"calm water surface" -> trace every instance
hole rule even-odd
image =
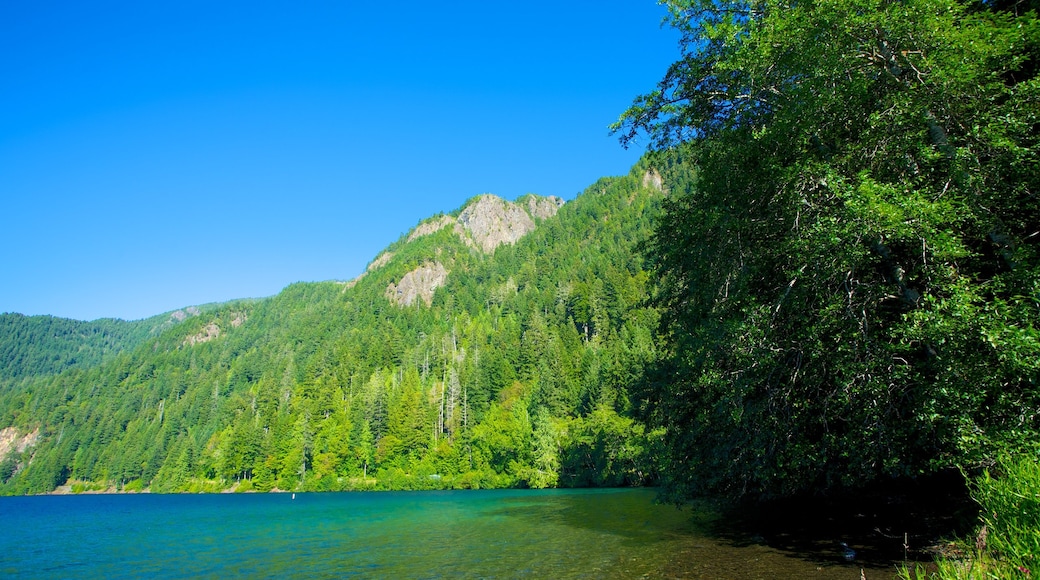
[[[739,545],[710,534],[711,514],[655,504],[653,490],[496,490],[492,491],[328,493],[213,495],[97,495],[0,498],[0,577],[9,578],[500,578],[607,578],[860,579],[860,568],[853,564],[813,561],[761,545]],[[893,578],[888,570],[867,570],[867,578]]]

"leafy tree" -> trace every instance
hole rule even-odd
[[[0,464],[0,483],[7,483],[18,469],[18,459],[15,453],[9,453]]]
[[[655,148],[676,147],[657,158],[670,184],[695,171],[695,179],[670,198],[649,247],[668,346],[666,359],[639,389],[644,416],[667,429],[667,476],[678,498],[703,492],[765,495],[864,483],[882,476],[913,475],[951,465],[985,463],[998,447],[1035,443],[1040,432],[1040,302],[1038,129],[1040,86],[1036,76],[1040,39],[1035,12],[1004,11],[1000,6],[948,0],[841,0],[826,2],[668,0],[672,23],[682,34],[682,54],[654,91],[638,98],[615,126],[626,145],[646,134]]]
[[[552,417],[545,407],[539,407],[533,417],[532,450],[532,458],[530,469],[521,475],[529,487],[536,488],[556,487],[559,483],[560,469],[560,450],[566,429],[566,420]]]
[[[629,418],[619,416],[612,408],[600,407],[584,418],[575,419],[569,426],[568,438],[563,443],[562,463],[560,477],[565,485],[573,487],[639,485],[652,481],[655,470],[649,453],[650,449],[649,441],[644,434],[643,426]]]
[[[14,313],[0,314],[0,360],[5,361],[0,367],[0,378],[20,378],[26,376],[57,373],[69,368],[94,366],[111,359],[120,352],[137,346],[160,328],[158,320],[165,319],[162,315],[145,320],[130,322],[117,319],[101,319],[88,322],[48,316],[26,316]]]

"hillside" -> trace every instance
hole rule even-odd
[[[457,211],[427,219],[376,257],[364,275],[349,282],[296,283],[266,301],[231,303],[189,318],[98,364],[5,384],[0,392],[0,426],[13,435],[36,434],[33,445],[7,450],[0,472],[5,493],[47,492],[71,480],[74,488],[149,488],[154,491],[397,488],[642,484],[656,477],[647,449],[657,441],[632,419],[627,389],[641,367],[656,357],[656,314],[645,307],[648,278],[636,248],[647,236],[663,195],[647,166],[640,164],[628,176],[601,179],[571,203],[529,195],[512,203],[488,195],[473,198]]]
[[[14,313],[0,313],[0,380],[58,373],[69,368],[94,366],[110,359],[120,352],[132,349],[150,337],[156,336],[164,330],[185,319],[213,309],[216,305],[193,306],[135,321],[108,318],[91,321],[83,321],[44,315],[30,316]]]

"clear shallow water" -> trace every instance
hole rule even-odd
[[[484,491],[295,494],[189,495],[100,495],[13,497],[0,498],[0,577],[13,578],[494,578],[781,578],[859,579],[857,566],[813,562],[760,545],[740,546],[707,534],[710,515],[653,503],[653,490],[496,490]],[[889,578],[893,575],[872,571],[867,578]]]

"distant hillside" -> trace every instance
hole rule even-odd
[[[117,319],[100,319],[89,322],[50,316],[27,316],[15,313],[0,314],[0,379],[18,378],[30,375],[44,375],[57,373],[69,368],[95,366],[118,353],[136,346],[152,335],[157,328],[157,317],[133,322]]]
[[[110,318],[85,321],[49,316],[28,316],[16,313],[0,313],[0,380],[59,373],[69,368],[95,366],[126,350],[133,349],[147,339],[186,319],[216,308],[216,303],[202,306],[193,306],[135,321]]]
[[[657,315],[645,306],[648,280],[638,248],[649,232],[663,196],[659,175],[643,162],[627,176],[601,179],[572,202],[529,195],[511,203],[489,195],[474,197],[458,210],[426,220],[378,255],[363,275],[349,282],[296,283],[268,300],[221,305],[142,341],[138,346],[98,365],[26,380],[0,390],[0,424],[13,440],[33,442],[7,452],[1,492],[16,493],[48,491],[67,482],[75,488],[150,488],[155,491],[416,488],[642,484],[655,478],[651,449],[659,438],[633,419],[627,390],[645,365],[657,358]]]

